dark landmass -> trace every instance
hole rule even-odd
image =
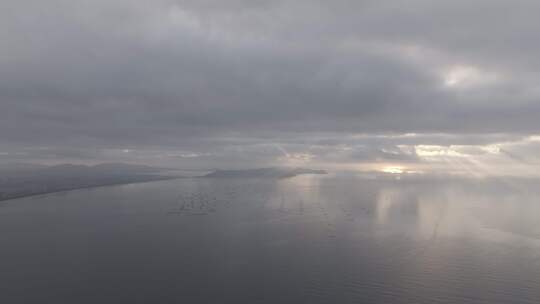
[[[217,170],[206,175],[203,177],[210,178],[284,178],[293,177],[298,175],[309,174],[327,174],[326,170],[317,170],[302,168],[257,168],[259,169],[236,170]]]
[[[0,201],[29,196],[84,188],[161,180],[174,179],[182,176],[173,175],[165,169],[141,165],[135,165],[119,163],[108,163],[91,166],[83,165],[64,164],[52,166],[45,166],[26,164],[19,164],[0,167]],[[260,168],[245,170],[217,170],[201,177],[212,178],[286,178],[304,174],[326,174],[326,171],[301,168]]]
[[[140,182],[144,182],[177,178],[176,176],[160,175],[163,169],[146,166],[117,163],[111,163],[92,166],[66,164],[47,167],[19,165],[14,167],[6,168],[0,168],[0,201],[10,199],[34,195],[84,188]]]

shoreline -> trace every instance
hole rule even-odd
[[[167,177],[169,176],[165,176],[157,178],[146,180],[138,180],[127,182],[107,183],[107,184],[83,186],[70,188],[55,190],[23,194],[5,198],[0,198],[0,203],[4,203],[13,200],[25,198],[42,196],[50,194],[60,193],[73,191],[80,190],[98,188],[112,186],[116,186],[134,184],[155,182],[167,180],[172,180],[177,179],[188,178],[190,177],[179,176]]]

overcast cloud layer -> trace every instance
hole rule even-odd
[[[504,161],[523,170],[536,163],[540,145],[535,134],[540,133],[540,34],[539,1],[438,1],[420,0],[398,1],[309,1],[295,0],[267,1],[79,0],[24,1],[0,0],[0,162],[77,162],[126,161],[195,168],[312,164],[344,168],[377,169],[369,164],[382,163],[424,170],[459,161],[465,168]]]

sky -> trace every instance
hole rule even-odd
[[[479,175],[505,174],[534,175],[540,160],[540,36],[540,1],[461,0],[449,1],[415,0],[400,1],[240,0],[157,0],[149,1],[127,0],[0,0],[0,163],[32,162],[45,164],[123,162],[196,169],[283,166],[317,167],[344,170],[372,170],[397,174],[434,172]]]

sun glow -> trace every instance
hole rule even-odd
[[[381,171],[385,173],[394,174],[401,174],[405,172],[404,169],[404,167],[398,166],[385,166],[387,167],[383,167]]]
[[[451,67],[443,73],[443,77],[444,85],[449,88],[455,88],[476,86],[495,82],[499,78],[497,74],[492,73],[484,71],[479,68],[474,66],[464,65],[457,65]]]

